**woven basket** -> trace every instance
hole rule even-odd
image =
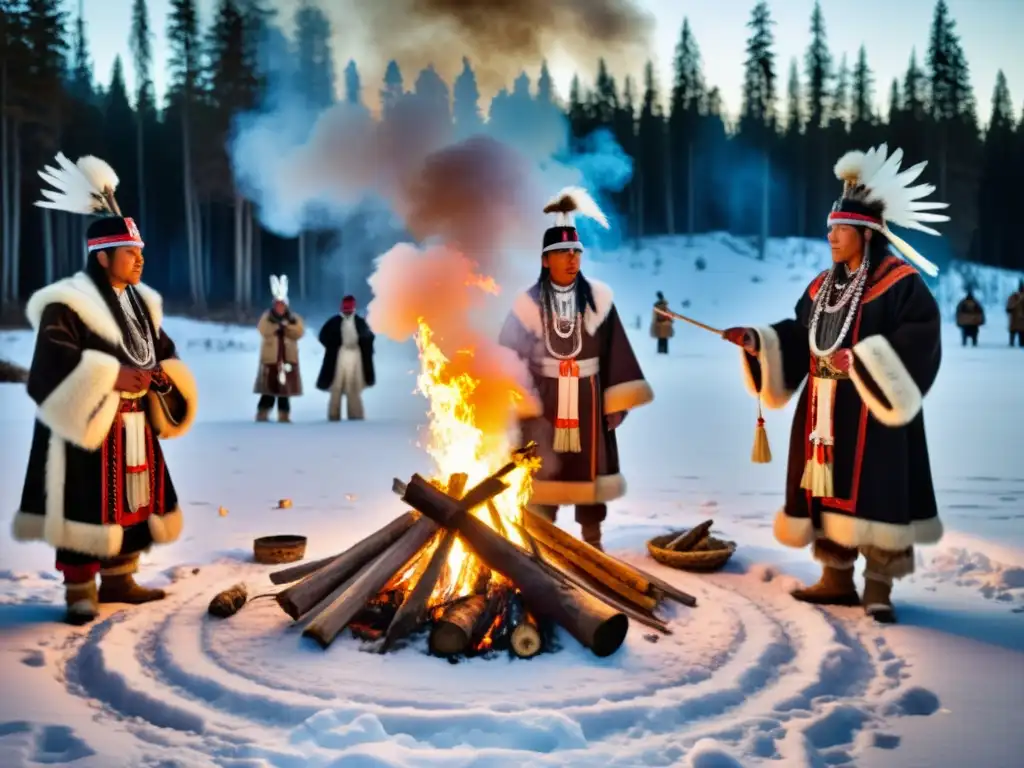
[[[731,557],[736,549],[736,543],[709,536],[700,543],[695,550],[679,552],[663,548],[684,531],[676,531],[652,538],[647,543],[648,551],[655,560],[670,567],[683,570],[709,572],[720,569]]]
[[[254,561],[263,564],[284,564],[298,561],[304,559],[307,542],[306,537],[293,535],[279,535],[258,538],[254,540]]]

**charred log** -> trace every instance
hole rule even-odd
[[[474,628],[483,615],[488,604],[487,598],[482,595],[472,595],[451,605],[434,625],[429,638],[429,649],[432,654],[440,656],[452,656],[466,654],[471,648],[471,642]]]

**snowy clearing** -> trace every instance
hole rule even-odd
[[[724,235],[661,240],[585,263],[585,272],[611,284],[657,401],[627,418],[619,437],[629,492],[610,507],[605,546],[699,597],[696,610],[672,604],[667,614],[674,634],[652,643],[635,623],[619,653],[601,660],[561,633],[562,651],[531,660],[479,659],[455,665],[426,655],[422,638],[385,657],[367,653],[346,633],[326,652],[306,643],[272,601],[258,600],[227,621],[208,620],[205,607],[214,593],[243,579],[255,595],[268,589],[267,568],[250,563],[253,537],[277,532],[308,535],[310,559],[340,551],[403,512],[390,489],[392,477],[430,471],[429,460],[415,444],[426,402],[414,394],[415,346],[378,342],[378,385],[366,394],[368,422],[327,424],[326,397],[312,388],[320,357],[312,316],[301,353],[307,395],[294,402],[292,425],[254,424],[257,331],[169,318],[166,326],[200,382],[200,419],[188,437],[164,445],[188,521],[181,541],[146,555],[141,580],[172,585],[167,601],[130,610],[105,608],[101,620],[83,631],[60,625],[64,595],[47,546],[16,544],[0,533],[0,738],[0,765],[151,766],[606,766],[679,765],[708,768],[742,765],[977,766],[1011,768],[1024,752],[1024,734],[1017,726],[1024,696],[1024,441],[1019,381],[1024,381],[1024,350],[1009,349],[997,296],[977,349],[962,349],[956,329],[947,325],[943,367],[925,406],[934,473],[947,536],[939,546],[918,551],[918,572],[893,591],[901,624],[877,627],[857,609],[819,609],[792,601],[787,590],[817,574],[808,554],[774,544],[770,524],[781,501],[791,409],[765,414],[775,460],[766,466],[749,463],[757,405],[744,392],[736,350],[708,334],[677,323],[669,357],[657,356],[647,330],[655,289],[664,291],[673,308],[719,327],[775,321],[790,313],[803,288],[827,257],[820,243],[774,242],[766,263],[752,259],[746,243]],[[658,566],[644,552],[647,538],[712,517],[719,533],[741,545],[726,571],[712,575],[687,574]],[[0,423],[5,438],[0,483],[3,526],[17,507],[34,413],[21,385],[0,385]],[[0,356],[27,366],[33,350],[29,333],[0,333]],[[515,290],[508,285],[495,304],[504,312]],[[945,310],[957,286],[939,287]],[[577,533],[568,508],[559,524]],[[275,509],[279,498],[292,498],[292,509]]]

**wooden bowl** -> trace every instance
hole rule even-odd
[[[258,538],[254,540],[254,558],[257,563],[266,564],[279,564],[295,562],[304,559],[307,543],[307,538],[303,536],[291,535],[277,535]]]
[[[736,549],[735,542],[721,540],[710,536],[703,540],[694,550],[682,552],[667,549],[663,547],[677,537],[682,531],[677,531],[655,537],[647,542],[648,551],[655,560],[670,567],[682,570],[706,572],[718,570],[731,558]]]

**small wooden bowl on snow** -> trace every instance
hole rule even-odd
[[[724,566],[736,550],[736,543],[707,536],[691,549],[681,552],[665,548],[684,531],[677,531],[655,537],[647,542],[647,547],[650,554],[656,561],[673,568],[691,571],[709,572],[717,570]]]
[[[281,564],[295,562],[304,559],[307,543],[307,538],[303,536],[291,535],[278,535],[258,538],[254,540],[254,558],[257,563],[266,564]]]

